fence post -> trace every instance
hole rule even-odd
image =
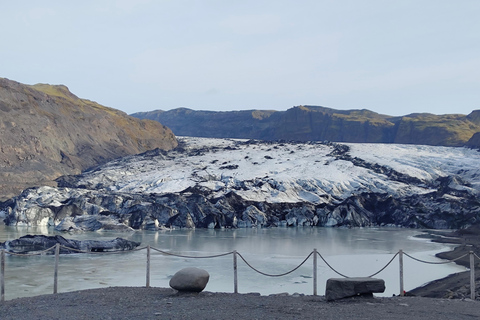
[[[1,290],[0,288],[1,293],[1,297],[0,299],[2,302],[5,301],[5,250],[2,249],[1,251],[0,258],[0,270],[1,268],[0,275],[0,284]]]
[[[233,259],[234,277],[234,293],[238,293],[238,283],[237,266],[237,252],[235,249],[233,252]]]
[[[55,247],[55,259],[54,278],[54,282],[53,293],[55,294],[57,293],[58,283],[58,267],[59,261],[60,245],[58,242]]]
[[[469,254],[470,258],[470,286],[471,290],[470,297],[472,300],[475,300],[475,295],[476,287],[475,289],[476,284],[475,283],[475,271],[474,256],[474,252],[472,251],[471,250]]]
[[[150,286],[150,245],[147,245],[147,255],[146,272],[146,288],[149,288]]]
[[[317,249],[313,249],[313,295],[316,296],[317,294]]]
[[[405,292],[404,291],[404,281],[403,256],[403,251],[401,248],[399,251],[399,268],[400,286],[400,296],[404,296]]]

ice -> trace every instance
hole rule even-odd
[[[453,186],[479,193],[480,187],[480,168],[480,153],[472,149],[410,145],[380,144],[345,144],[350,148],[349,155],[353,158],[359,158],[371,164],[377,164],[394,170],[424,183],[411,184],[393,180],[385,175],[355,164],[348,160],[341,160],[329,155],[333,150],[333,145],[318,143],[280,143],[264,142],[248,143],[244,140],[180,137],[185,146],[186,152],[173,151],[157,156],[133,156],[114,161],[93,172],[86,173],[80,184],[84,183],[96,188],[133,193],[155,193],[160,194],[181,192],[191,187],[197,187],[206,190],[215,197],[234,192],[247,200],[275,202],[303,202],[321,203],[326,194],[340,198],[345,198],[357,193],[368,192],[386,193],[401,196],[431,192],[430,186],[438,177],[457,176],[468,182],[469,186]]]

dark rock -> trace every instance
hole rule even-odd
[[[466,146],[475,149],[479,149],[480,151],[480,132],[477,132],[467,141]]]
[[[362,295],[373,296],[373,293],[381,293],[385,291],[385,284],[384,280],[375,278],[361,277],[357,277],[353,278],[332,278],[327,280],[325,295],[327,301],[331,301],[340,299]]]
[[[480,221],[480,201],[477,196],[453,185],[461,182],[456,179],[443,178],[437,185],[438,192],[401,197],[397,197],[384,193],[364,193],[353,195],[343,200],[327,196],[324,203],[319,204],[307,203],[275,203],[248,201],[231,192],[218,198],[210,198],[208,194],[192,189],[188,192],[177,194],[121,194],[92,191],[72,193],[57,207],[42,205],[42,202],[33,203],[26,209],[25,204],[45,193],[47,198],[52,196],[41,190],[31,189],[10,201],[2,203],[0,209],[5,216],[4,222],[8,225],[25,225],[29,226],[46,225],[54,226],[58,231],[73,231],[111,229],[126,231],[136,229],[158,230],[166,228],[201,228],[291,226],[345,227],[398,226],[413,228],[446,229],[462,229]],[[445,196],[450,192],[456,196]]]
[[[113,217],[101,215],[81,215],[83,216],[68,217],[64,218],[55,228],[56,231],[96,231],[100,230],[119,231],[133,231],[134,229],[120,222]]]
[[[0,243],[0,247],[10,252],[21,254],[32,253],[46,250],[56,245],[57,243],[61,245],[60,249],[60,253],[63,254],[85,252],[102,252],[125,251],[132,250],[139,246],[141,243],[119,238],[107,241],[101,240],[79,240],[67,239],[58,235],[54,236],[34,235],[27,235],[14,240],[9,240],[3,243]],[[50,250],[46,254],[54,254],[54,250]]]

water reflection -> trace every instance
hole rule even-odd
[[[256,268],[268,273],[283,273],[296,267],[315,247],[333,267],[350,276],[367,276],[377,271],[386,264],[399,249],[423,259],[433,261],[435,252],[446,250],[446,246],[412,237],[420,232],[416,230],[389,228],[341,229],[325,228],[274,228],[270,229],[208,229],[162,231],[157,232],[141,231],[128,233],[98,232],[61,235],[75,239],[111,239],[118,236],[143,243],[142,247],[148,245],[162,250],[185,255],[204,256],[237,250]],[[146,274],[146,250],[113,255],[92,255],[78,254],[62,256],[60,260],[59,279],[59,292],[110,286],[144,286]],[[53,292],[53,256],[21,257],[7,256],[6,289],[6,299]],[[210,259],[190,259],[167,256],[152,251],[151,286],[168,287],[169,278],[182,267],[194,266],[206,269],[211,276],[207,291],[233,292],[233,275],[232,256]],[[279,278],[268,278],[255,273],[239,259],[238,271],[240,292],[259,292],[263,294],[286,292],[312,294],[312,257],[306,264],[290,275]],[[424,283],[465,269],[452,264],[432,266],[405,260],[406,290],[411,289]],[[10,227],[0,226],[0,241],[17,238],[26,234],[57,234],[50,229]],[[398,261],[377,276],[386,280],[387,286],[386,296],[398,293]],[[322,295],[326,279],[337,276],[319,258],[318,273],[318,292]]]

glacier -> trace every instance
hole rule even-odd
[[[0,204],[7,225],[50,225],[62,231],[111,229],[120,230],[175,228],[201,228],[299,226],[357,227],[376,226],[394,226],[416,228],[462,228],[478,222],[480,215],[480,152],[474,149],[415,145],[383,144],[363,144],[323,142],[262,141],[254,140],[179,137],[179,146],[172,151],[155,150],[114,160],[102,166],[90,169],[78,176],[66,176],[58,179],[58,187],[43,187],[27,189],[18,196]]]

